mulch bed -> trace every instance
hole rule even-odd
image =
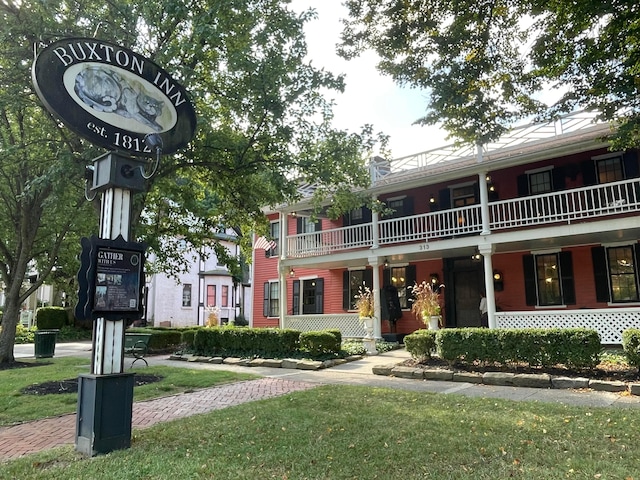
[[[403,362],[402,365],[417,368],[441,368],[459,371],[480,373],[491,372],[502,372],[524,374],[524,373],[537,374],[545,373],[555,376],[578,377],[585,377],[602,380],[630,382],[637,381],[640,379],[638,368],[610,363],[601,363],[594,369],[579,370],[560,367],[547,368],[541,367],[532,367],[521,365],[496,365],[468,364],[458,363],[451,366],[443,360],[433,356],[432,358],[421,362],[414,359],[409,359]]]
[[[42,383],[29,386],[21,390],[21,393],[29,395],[43,395],[54,394],[77,393],[78,389],[78,378],[70,379]],[[138,386],[157,382],[163,379],[164,377],[157,375],[134,374],[134,386]]]
[[[15,361],[10,363],[0,363],[0,371],[5,370],[24,368],[40,366],[49,364],[51,363],[46,363],[40,362],[38,363],[28,362]]]

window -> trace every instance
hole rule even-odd
[[[383,286],[387,285],[391,285],[397,289],[400,306],[400,308],[405,309],[411,308],[411,287],[415,284],[416,274],[415,265],[408,265],[406,266],[391,266],[383,270]]]
[[[552,191],[552,184],[551,169],[542,171],[533,172],[528,175],[529,187],[529,193],[533,195],[538,194],[547,193]]]
[[[345,271],[343,277],[343,308],[346,310],[355,310],[356,308],[355,304],[356,300],[355,297],[359,292],[359,288],[365,285],[372,289],[373,277],[372,278],[373,273],[371,269],[364,269],[360,270]]]
[[[550,255],[539,255],[535,257],[536,265],[536,277],[537,281],[539,305],[562,305],[562,299],[560,281],[558,259],[555,253]]]
[[[636,302],[640,300],[638,271],[636,267],[638,255],[638,244],[610,247],[593,247],[592,252],[593,264],[596,287],[596,296],[598,301],[615,303]]]
[[[293,300],[292,309],[293,315],[306,314],[323,314],[324,292],[324,279],[320,278],[315,279],[301,280],[295,280],[293,283]]]
[[[229,286],[227,285],[222,285],[221,290],[221,306],[224,307],[228,307],[229,305]]]
[[[297,220],[297,234],[312,233],[321,230],[321,224],[320,219],[314,222],[308,217],[300,216]]]
[[[476,187],[474,183],[469,185],[460,186],[456,187],[452,187],[451,192],[452,201],[453,207],[462,207],[479,203],[477,202]]]
[[[182,299],[182,306],[185,307],[191,307],[191,293],[192,285],[190,284],[184,284],[183,286]]]
[[[624,180],[625,176],[624,175],[621,156],[612,157],[596,160],[596,168],[598,180],[598,183],[602,184]]]
[[[575,304],[575,288],[574,284],[571,252],[558,252],[523,256],[526,301],[527,305],[544,306],[557,306]]]
[[[271,222],[270,227],[269,236],[272,241],[276,244],[274,248],[269,249],[265,250],[265,255],[268,257],[274,257],[279,255],[280,231],[280,222],[276,221],[277,222]]]
[[[279,296],[280,298],[279,282],[275,281],[270,282],[265,282],[264,285],[263,312],[264,317],[279,317]]]
[[[413,198],[404,196],[400,197],[389,198],[385,201],[387,208],[394,210],[383,217],[385,218],[399,218],[412,215],[414,214]]]
[[[209,307],[215,307],[216,305],[216,285],[207,285],[207,291],[206,306]]]

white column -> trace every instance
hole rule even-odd
[[[378,257],[370,257],[368,260],[372,268],[374,304],[374,329],[373,334],[376,339],[381,339],[381,286],[379,265],[379,261]]]
[[[486,181],[487,171],[484,171],[479,174],[479,179],[478,181],[479,187],[482,228],[481,234],[484,235],[491,233],[490,228],[489,215],[487,182]],[[477,144],[477,159],[478,163],[482,163],[483,157],[482,145]]]
[[[379,219],[379,213],[376,211],[372,211],[372,222],[371,226],[372,230],[372,245],[371,249],[375,249],[379,248],[379,227],[378,223]],[[374,200],[378,199],[374,196]]]
[[[484,280],[489,328],[496,328],[496,323],[495,314],[496,308],[493,275],[492,257],[493,249],[492,245],[484,245],[479,247],[479,253],[483,255],[484,269]]]

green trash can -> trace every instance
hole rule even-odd
[[[34,336],[35,358],[49,358],[54,356],[56,339],[57,334],[60,330],[38,330],[34,332]]]

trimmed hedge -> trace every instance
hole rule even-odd
[[[137,327],[133,327],[126,330],[126,332],[137,333],[143,333],[152,334],[152,336],[149,340],[149,345],[148,347],[150,352],[158,351],[163,352],[169,350],[178,346],[181,342],[182,333],[181,329],[171,328]]]
[[[622,339],[623,350],[624,350],[628,363],[633,366],[640,368],[640,329],[628,329],[623,332]]]
[[[405,347],[415,357],[429,358],[433,346],[430,342],[435,338],[435,346],[440,357],[451,364],[460,363],[510,364],[515,363],[547,367],[558,365],[564,365],[571,368],[594,368],[599,362],[599,356],[602,349],[598,333],[594,330],[577,328],[563,329],[496,329],[476,328],[441,329],[431,333],[421,330],[405,337]]]
[[[416,331],[411,334],[404,337],[404,344],[406,349],[414,358],[429,359],[436,346],[436,335],[437,331],[422,329]]]
[[[196,331],[193,344],[195,352],[200,355],[241,356],[245,357],[260,356],[276,358],[286,356],[299,350],[299,339],[301,332],[297,330],[268,328],[252,328],[228,326],[201,328]]]
[[[69,319],[68,314],[66,309],[62,307],[41,307],[36,310],[35,322],[39,330],[61,329],[63,327],[68,324]]]
[[[338,354],[341,349],[341,334],[339,330],[325,330],[323,331],[308,331],[300,334],[300,349],[309,352],[310,355],[314,356],[318,356],[326,354]]]

